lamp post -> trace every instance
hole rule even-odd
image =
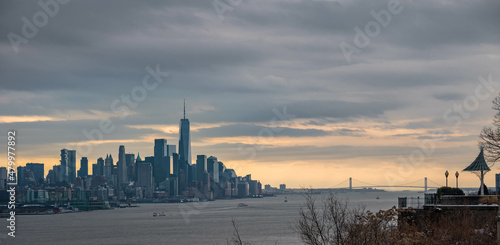
[[[458,181],[459,173],[457,170],[455,174],[456,178],[456,187],[458,190]]]
[[[445,175],[446,179],[446,187],[448,187],[448,179],[449,173],[446,169]]]

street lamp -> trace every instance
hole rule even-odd
[[[445,175],[446,179],[446,187],[448,187],[448,179],[449,173],[446,169]]]
[[[458,190],[458,181],[459,173],[457,170],[455,174],[456,178],[456,187]]]

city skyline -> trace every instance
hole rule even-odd
[[[166,139],[162,138],[154,139],[154,148],[153,153],[150,158],[152,159],[151,168],[165,168],[165,172],[171,173],[175,167],[172,158],[165,160],[165,157],[158,157],[159,154],[167,156],[172,156],[172,153],[176,155],[176,145],[168,145]],[[100,155],[96,162],[88,162],[88,157],[84,156],[80,156],[76,150],[62,149],[58,166],[62,166],[68,170],[63,171],[70,183],[75,183],[75,177],[80,176],[79,173],[82,165],[76,165],[76,161],[81,161],[75,158],[80,157],[82,161],[87,161],[87,164],[91,165],[98,165],[101,158]],[[203,172],[209,170],[208,160],[213,159],[217,162],[216,153],[211,154],[198,154],[196,161],[192,163],[196,167],[194,171],[197,176],[195,180],[199,182],[203,180],[203,176],[199,173],[203,174]],[[121,170],[121,159],[125,159],[125,155],[129,155],[136,156],[131,152],[125,153],[125,145],[120,145],[117,156],[120,160],[113,162],[112,153],[106,155],[106,159],[104,167],[109,165],[108,163],[116,167],[118,171],[116,174],[118,183],[123,183],[120,179],[120,173],[124,171],[127,172],[126,168]],[[179,128],[179,150],[182,140],[182,134],[186,135],[190,143],[190,123],[186,116],[186,103],[184,99],[184,107],[183,118],[180,119]],[[344,185],[338,186],[339,181],[335,180],[330,186],[319,186],[314,188],[342,188],[349,187]],[[408,189],[404,187],[397,187],[393,188],[388,186],[401,184],[401,182],[394,182],[387,181],[387,187],[382,187],[385,189]],[[168,176],[155,176],[153,175],[159,172],[152,172],[153,181],[157,184],[161,181],[155,179],[164,179]],[[57,164],[55,164],[44,170],[44,177],[46,177],[49,172]],[[461,187],[473,188],[475,184],[473,180],[471,186],[462,183]],[[486,181],[486,184],[490,184],[497,181],[494,176],[491,176],[492,181]],[[111,176],[111,169],[105,170],[103,175]],[[204,167],[198,167],[200,157]],[[26,165],[18,164],[18,166],[27,166],[30,164],[41,164],[39,163],[27,163]],[[86,166],[88,176],[95,173],[88,171],[88,165],[87,167]],[[179,154],[179,163],[182,162],[181,154]],[[137,152],[137,156],[139,160],[140,152]],[[350,180],[353,176],[352,174],[348,176]],[[189,143],[188,148],[190,152],[191,148]],[[277,184],[274,186],[280,186],[284,184]],[[402,182],[409,182],[406,179]],[[297,188],[304,188],[303,185]],[[246,172],[243,176],[247,174],[252,174]],[[211,167],[213,173],[214,167]],[[190,154],[187,158],[191,158]],[[494,185],[487,185],[492,187]],[[213,175],[212,178],[216,178]],[[268,185],[270,184],[266,183],[264,184]],[[168,162],[163,163],[164,161]]]
[[[211,1],[124,2],[117,6],[107,2],[75,1],[60,5],[56,14],[31,37],[14,48],[7,34],[14,33],[23,37],[28,28],[25,20],[34,25],[33,16],[46,10],[37,3],[7,4],[0,16],[0,27],[4,34],[0,42],[0,130],[18,129],[18,167],[30,162],[46,164],[45,171],[59,163],[61,149],[76,150],[77,171],[82,156],[88,157],[89,173],[97,159],[112,153],[116,165],[119,146],[124,144],[126,153],[141,153],[142,158],[154,155],[154,139],[162,139],[179,147],[179,119],[183,118],[183,99],[187,100],[186,111],[190,121],[191,164],[197,155],[213,155],[243,175],[249,173],[263,183],[275,186],[285,182],[289,187],[330,187],[351,176],[372,183],[387,183],[387,173],[408,182],[426,177],[444,183],[444,172],[460,171],[470,164],[478,154],[478,135],[483,127],[491,125],[494,113],[491,102],[500,92],[499,50],[500,30],[498,24],[499,2],[488,0],[475,3],[440,1],[425,3],[413,1],[369,1],[296,1],[292,0],[268,1],[245,1],[223,13],[215,9]],[[477,176],[461,172],[460,182],[467,186],[478,186]],[[494,186],[494,173],[500,172],[495,164],[486,178],[487,187]],[[79,144],[88,144],[92,149],[77,149]],[[411,155],[419,164],[409,164]],[[422,145],[434,149],[422,152]]]

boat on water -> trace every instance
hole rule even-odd
[[[286,195],[285,198],[284,202],[288,202]]]
[[[380,199],[377,195],[376,199]]]
[[[155,212],[154,214],[153,212],[153,217],[161,216],[165,216],[167,215],[163,212],[159,213]]]

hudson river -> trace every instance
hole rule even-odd
[[[220,200],[210,202],[172,204],[141,204],[136,208],[130,208],[50,215],[16,215],[16,238],[6,237],[7,230],[4,225],[3,232],[0,236],[0,244],[59,244],[63,245],[74,244],[220,244],[226,244],[227,239],[231,239],[233,232],[231,219],[235,218],[241,236],[244,242],[257,244],[301,244],[298,236],[291,228],[298,219],[298,212],[304,201],[302,195],[286,195],[288,201],[284,202],[285,196],[252,199]],[[338,196],[349,198],[351,206],[363,205],[371,211],[390,208],[397,205],[397,196],[415,197],[424,195],[414,192],[368,192],[360,193],[337,194]],[[152,217],[154,212],[164,212],[165,216]],[[238,207],[238,203],[246,203],[247,207]]]

